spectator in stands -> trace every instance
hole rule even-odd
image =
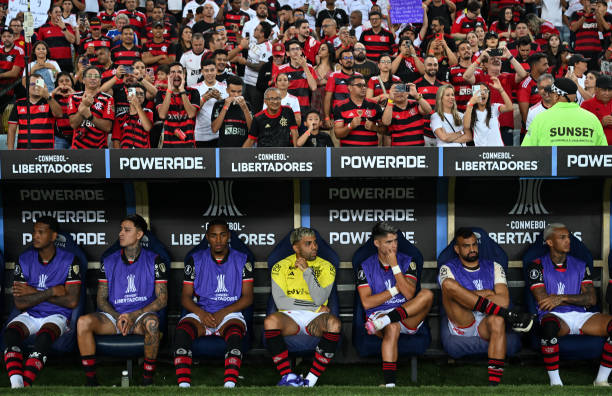
[[[597,78],[602,74],[597,71],[590,71],[586,73],[585,85],[584,90],[586,95],[583,95],[583,102],[592,98],[595,97],[596,82]]]
[[[100,19],[101,23],[101,30],[107,31],[115,27],[115,21],[116,13],[115,9],[116,5],[116,0],[103,0],[100,4],[102,5],[101,10],[98,14],[98,18]]]
[[[122,41],[122,31],[124,27],[129,25],[129,19],[127,15],[122,14],[118,14],[115,18],[115,28],[107,30],[106,36],[112,40],[112,46],[120,45]],[[138,38],[134,32],[133,42],[138,45]]]
[[[411,39],[401,37],[399,45],[399,54],[393,59],[391,72],[399,77],[404,81],[413,81],[420,77],[425,71],[422,60],[417,54],[417,52],[413,44]]]
[[[50,93],[41,75],[33,72],[29,77],[29,99],[22,98],[17,100],[8,119],[8,125],[7,144],[9,151],[15,147],[15,139],[18,128],[17,143],[17,149],[54,149],[54,127],[56,119],[62,117],[62,110],[60,105]],[[29,115],[27,110],[29,106]]]
[[[548,70],[548,60],[545,54],[541,53],[537,53],[530,56],[528,59],[530,70],[529,76],[522,81],[518,89],[517,96],[518,103],[523,125],[525,124],[529,108],[539,102],[541,98],[537,90],[537,84],[538,78]]]
[[[457,8],[455,4],[452,0],[432,0],[427,6],[427,17],[430,22],[431,20],[431,29],[434,34],[440,32],[434,26],[434,20],[437,20],[437,24],[442,27],[444,32],[447,33],[449,32],[449,28],[454,20],[454,16],[456,12]]]
[[[186,86],[193,87],[197,84],[201,76],[201,71],[202,57],[205,51],[203,34],[198,33],[192,34],[191,49],[183,54],[180,59],[180,64],[185,68],[187,75],[187,79]]]
[[[2,46],[0,46],[0,84],[1,88],[0,91],[3,91],[18,81],[19,75],[20,77],[25,66],[25,65],[22,51],[15,47],[13,32],[10,28],[2,28],[0,38],[2,41]],[[0,113],[4,111],[6,105],[13,101],[13,89],[10,89],[0,97]]]
[[[563,223],[551,223],[544,229],[543,237],[550,250],[548,254],[536,259],[529,264],[529,286],[538,306],[538,314],[541,325],[541,349],[551,386],[563,386],[559,373],[559,349],[558,338],[568,335],[589,335],[606,337],[597,376],[592,385],[597,386],[609,387],[608,378],[612,369],[612,315],[590,312],[589,308],[597,305],[597,297],[591,274],[586,263],[570,254],[570,232]]]
[[[294,113],[296,124],[299,128],[301,125],[302,118],[299,103],[296,97],[288,93],[289,80],[287,74],[283,73],[276,74],[275,85],[279,90],[281,98],[281,106],[289,107]],[[264,111],[267,107],[267,103],[263,105]]]
[[[389,92],[390,96],[382,115],[381,120],[383,125],[387,126],[387,136],[384,137],[384,146],[423,146],[425,143],[423,133],[423,116],[429,115],[432,111],[431,106],[418,91],[415,84],[409,83],[407,84],[401,83],[394,83]]]
[[[214,51],[212,58],[215,62],[217,73],[216,79],[220,82],[225,82],[229,76],[233,76],[234,74],[228,66],[228,54],[227,50],[223,49],[219,49]]]
[[[73,133],[68,114],[68,106],[70,98],[75,92],[73,88],[74,84],[71,74],[67,72],[60,72],[57,76],[56,87],[52,94],[56,102],[60,104],[62,111],[62,115],[60,118],[56,118],[54,144],[54,149],[69,149],[71,146]]]
[[[216,3],[208,1],[203,3],[202,8],[202,19],[194,24],[192,28],[193,32],[198,33],[204,33],[210,29],[214,28],[215,20],[215,9],[213,5],[214,3],[216,6]]]
[[[129,109],[122,117],[117,117],[114,123],[112,138],[114,148],[130,149],[137,148],[151,148],[150,139],[150,132],[153,126],[153,112],[149,109],[144,107],[145,99],[145,91],[143,87],[138,85],[128,87],[127,100],[129,104]]]
[[[297,40],[290,40],[284,45],[288,53],[289,59],[288,63],[278,68],[278,73],[286,73],[290,78],[290,83],[288,92],[298,98],[302,112],[307,111],[310,106],[310,97],[311,91],[316,91],[317,87],[317,75],[314,69],[303,55],[301,47]]]
[[[55,5],[50,8],[48,22],[38,28],[37,35],[38,39],[46,42],[50,49],[50,58],[54,60],[59,64],[62,71],[72,72],[74,68],[72,61],[72,53],[71,44],[77,44],[77,36],[72,26],[65,24],[61,17],[61,6]]]
[[[190,148],[195,147],[194,129],[195,125],[195,118],[200,108],[200,98],[197,90],[185,85],[186,79],[185,70],[182,65],[178,63],[170,65],[168,80],[168,87],[166,92],[159,91],[155,100],[156,109],[160,119],[164,120],[163,147],[180,148]]]
[[[466,337],[479,337],[489,342],[488,360],[489,385],[498,385],[503,375],[506,351],[506,320],[515,331],[528,332],[534,323],[531,314],[517,312],[509,308],[509,293],[504,269],[498,262],[479,258],[479,248],[477,238],[470,228],[461,228],[456,231],[454,249],[457,257],[443,264],[439,270],[438,281],[442,290],[442,303],[448,316],[448,327],[451,334]]]
[[[32,52],[34,55],[34,60],[29,65],[29,73],[38,73],[43,79],[47,88],[51,93],[55,88],[55,82],[57,74],[61,72],[60,68],[57,62],[49,58],[49,48],[45,41],[38,41],[32,45]],[[25,80],[25,69],[23,75]]]
[[[477,85],[480,89],[474,93],[469,102],[463,119],[464,131],[468,131],[473,135],[474,146],[504,146],[500,128],[499,117],[501,113],[512,111],[513,107],[511,100],[508,94],[497,77],[491,77],[491,81],[490,85],[484,82]],[[489,87],[497,91],[499,95],[503,98],[503,104],[497,103],[492,103]]]
[[[87,385],[94,386],[98,385],[96,373],[96,347],[94,335],[137,334],[144,336],[144,360],[142,385],[152,385],[160,339],[159,318],[157,313],[167,306],[167,269],[161,257],[151,250],[141,246],[141,241],[147,230],[147,222],[139,215],[133,214],[125,217],[120,223],[119,244],[121,248],[102,259],[98,279],[97,300],[97,312],[81,316],[77,324],[77,338],[83,367],[86,375]],[[139,287],[129,287],[134,284]]]
[[[580,0],[584,9],[574,12],[571,16],[570,30],[575,34],[575,41],[574,50],[588,60],[588,69],[596,70],[597,66],[597,58],[602,49],[602,45],[599,34],[606,34],[611,30],[610,21],[606,21],[605,17],[605,8],[599,9],[589,0]]]
[[[112,48],[111,53],[113,61],[116,65],[131,65],[136,60],[141,59],[142,52],[142,48],[134,43],[135,31],[134,27],[129,25],[122,28],[121,33],[121,43]]]
[[[467,5],[465,12],[463,12],[457,17],[452,26],[451,33],[452,37],[456,40],[465,40],[468,33],[474,30],[477,26],[481,26],[486,32],[487,28],[486,22],[480,14],[481,8],[481,4],[475,0],[471,0]]]
[[[324,106],[326,91],[325,91],[327,83],[331,76],[339,66],[336,62],[333,46],[329,43],[324,43],[319,46],[319,50],[317,56],[318,63],[315,65],[314,69],[317,75],[317,90],[312,94],[311,103],[311,109],[318,111],[323,120],[325,116]]]
[[[366,52],[366,47],[361,42],[357,42],[353,47],[354,60],[353,69],[356,72],[361,74],[368,82],[371,77],[379,74],[380,72],[377,63],[367,59]]]
[[[202,75],[204,80],[195,86],[198,91],[200,98],[200,109],[196,118],[195,133],[196,147],[217,147],[219,135],[211,130],[211,119],[213,108],[216,102],[227,98],[226,86],[225,82],[220,82],[215,79],[217,73],[215,64],[212,59],[207,59],[202,62]]]
[[[160,21],[156,21],[152,23],[153,39],[149,41],[143,46],[142,60],[146,65],[152,67],[155,72],[159,65],[167,64],[168,65],[174,63],[176,59],[175,51],[176,52],[175,45],[170,43],[169,41],[164,38],[164,24]]]
[[[455,94],[453,86],[449,85],[443,85],[437,90],[436,99],[435,113],[431,115],[431,128],[436,137],[437,146],[466,146],[467,142],[472,141],[472,135],[467,131],[463,132],[463,114],[457,110],[457,104],[455,100]]]
[[[481,48],[482,49],[478,39],[478,37],[475,31],[472,31],[466,34],[466,40],[472,50],[473,54],[474,55],[480,52]]]
[[[347,14],[345,10],[341,8],[336,8],[336,0],[325,0],[325,7],[318,12],[316,20],[316,29],[318,34],[322,37],[321,29],[325,19],[331,19],[335,21],[337,27],[348,26],[349,24],[349,19]]]
[[[366,55],[370,61],[377,62],[383,53],[393,53],[393,47],[395,43],[395,38],[393,34],[381,26],[382,20],[382,13],[374,11],[369,13],[369,20],[372,27],[363,31],[361,36],[360,41],[366,48]]]
[[[12,389],[31,386],[45,364],[53,342],[69,330],[68,325],[73,310],[78,305],[81,289],[80,263],[74,254],[54,245],[58,236],[59,226],[57,219],[47,216],[41,216],[35,221],[32,235],[33,245],[20,255],[15,265],[12,291],[15,307],[22,312],[9,322],[3,336],[3,340],[5,347],[4,360]],[[23,341],[31,335],[35,336],[34,348],[26,359],[24,368],[22,348]]]
[[[268,6],[266,2],[261,2],[256,4],[256,17],[252,19],[245,23],[244,27],[241,32],[241,36],[244,37],[250,38],[251,43],[257,44],[257,40],[254,33],[257,28],[261,23],[261,22],[265,22],[271,27],[271,31],[268,39],[271,40],[275,39],[280,33],[278,26],[273,22],[268,19]]]
[[[330,18],[323,19],[322,32],[320,39],[320,43],[328,42],[333,45],[336,50],[341,46],[341,42],[337,34],[338,32],[337,23],[334,19]]]
[[[76,16],[73,12],[73,8],[74,4],[73,4],[72,0],[64,0],[60,3],[62,10],[61,17],[63,22],[71,26],[76,30],[77,24],[77,20]],[[80,4],[84,8],[84,4],[79,2]]]
[[[264,335],[267,346],[277,370],[282,377],[279,386],[314,386],[335,354],[341,331],[341,320],[331,313],[327,304],[335,279],[336,271],[331,263],[317,256],[318,248],[315,232],[308,228],[300,227],[291,232],[290,241],[295,253],[273,265],[271,272],[272,295],[278,311],[267,316],[264,321]],[[316,348],[312,367],[304,380],[292,372],[284,335],[306,334],[321,338]],[[298,300],[292,290],[302,290]]]
[[[529,130],[530,125],[534,118],[540,113],[548,109],[554,105],[554,103],[551,94],[552,90],[551,89],[553,82],[554,84],[555,79],[552,75],[547,73],[541,75],[538,80],[537,85],[537,90],[541,97],[541,101],[535,105],[531,106],[528,112],[526,123],[526,129]]]
[[[349,19],[350,23],[349,30],[350,34],[358,41],[360,38],[364,28],[363,22],[364,24],[366,21],[365,16],[370,12],[364,12],[357,10],[351,12]]]
[[[220,11],[217,15],[216,22],[223,22],[226,30],[228,43],[231,50],[238,44],[237,33],[241,31],[244,26],[250,19],[249,15],[241,9],[242,0],[229,0],[230,10]]]
[[[252,147],[256,142],[258,147],[285,147],[296,146],[298,136],[297,131],[298,127],[296,123],[293,111],[289,107],[281,106],[281,98],[279,89],[273,87],[266,90],[264,94],[264,100],[267,108],[254,115],[247,139],[244,143],[242,147]]]
[[[70,99],[68,106],[68,112],[71,126],[74,130],[74,135],[72,145],[72,149],[82,149],[107,148],[107,135],[111,132],[113,120],[115,116],[114,101],[113,97],[103,92],[99,92],[100,87],[101,77],[99,70],[93,66],[88,66],[83,73],[83,77],[84,91],[76,93]]]
[[[444,83],[436,78],[438,74],[438,62],[436,56],[428,55],[424,60],[425,74],[414,82],[417,90],[427,102],[432,110],[427,115],[423,115],[423,130],[424,146],[436,146],[436,139],[431,129],[430,122],[430,118],[436,103],[436,95],[438,90]]]
[[[176,45],[177,39],[177,32],[176,27],[169,23],[165,18],[163,7],[159,4],[155,4],[153,8],[151,18],[147,17],[148,23],[146,29],[146,42],[153,40],[153,25],[157,22],[161,23],[163,27],[163,39]]]
[[[146,37],[146,32],[147,18],[145,14],[137,10],[137,0],[124,0],[125,9],[117,11],[117,15],[125,14],[129,19],[129,25],[133,27],[133,30],[136,34],[139,40],[144,37]]]
[[[180,60],[183,54],[191,50],[192,36],[193,33],[191,27],[185,26],[180,29],[178,37],[178,41],[176,53],[176,59]]]
[[[321,123],[321,117],[319,112],[313,109],[314,110],[309,110],[305,117],[304,127],[298,130],[300,134],[297,141],[297,147],[335,147],[331,138],[326,132],[320,131]]]
[[[246,139],[253,120],[251,106],[242,96],[243,86],[242,80],[236,76],[229,76],[226,80],[228,97],[223,100],[219,100],[213,105],[211,120],[211,128],[213,133],[218,133],[218,147],[242,147]]]
[[[505,7],[501,9],[499,15],[499,19],[494,20],[491,24],[489,31],[497,33],[500,41],[503,41],[507,43],[513,40],[515,26],[514,19],[514,15],[512,7]]]
[[[454,87],[456,95],[456,105],[459,112],[464,112],[468,102],[472,95],[471,88],[471,84],[465,80],[465,73],[472,63],[472,58],[473,52],[470,44],[465,41],[458,44],[458,59],[459,57],[458,65],[451,67],[449,71],[450,75],[450,82]]]
[[[569,69],[565,77],[570,79],[576,84],[578,88],[577,95],[577,101],[579,105],[584,101],[586,95],[586,101],[592,97],[585,91],[585,85],[586,75],[590,59],[586,59],[580,54],[576,54],[570,57],[568,64]]]
[[[551,98],[554,104],[551,108],[537,115],[532,122],[521,146],[607,146],[607,141],[601,124],[597,116],[587,110],[580,108],[576,101],[577,86],[571,79],[560,78],[555,80],[551,88]]]
[[[349,98],[338,103],[333,109],[334,115],[334,132],[342,146],[377,146],[379,142],[378,134],[382,134],[387,128],[378,125],[381,119],[382,111],[378,104],[365,98],[367,86],[363,77],[359,75],[351,75],[346,82],[349,88]]]
[[[229,247],[230,233],[226,220],[214,219],[207,224],[206,238],[210,246],[207,250],[198,251],[188,258],[185,266],[183,285],[181,296],[181,305],[187,312],[177,324],[174,345],[174,362],[179,387],[183,388],[190,387],[191,382],[192,348],[193,341],[198,337],[211,336],[222,336],[226,343],[224,387],[235,388],[243,356],[242,341],[247,329],[247,325],[241,311],[253,304],[253,263],[249,262],[245,254]],[[210,282],[211,277],[215,279],[224,279],[216,284]]]
[[[386,105],[389,98],[389,92],[393,84],[401,81],[400,78],[390,73],[392,60],[391,56],[387,53],[383,53],[379,59],[378,67],[380,71],[380,74],[371,78],[368,82],[368,87],[366,93],[366,98],[377,102],[383,109]]]
[[[105,47],[100,47],[96,52],[97,66],[101,73],[102,78],[101,83],[103,85],[115,76],[116,70],[111,58],[111,53],[109,48]]]
[[[430,56],[434,56],[437,60],[438,72],[438,78],[443,81],[448,81],[450,77],[450,67],[458,64],[458,60],[454,52],[450,50],[445,40],[434,39],[429,41],[426,53]]]
[[[318,54],[321,43],[315,39],[311,34],[311,29],[309,23],[304,19],[300,19],[295,22],[295,26],[297,30],[297,34],[296,38],[302,47],[305,56],[310,64],[317,64],[316,55]]]
[[[607,139],[608,145],[612,145],[612,77],[605,75],[600,75],[596,81],[595,95],[593,98],[582,103],[581,107],[595,114],[600,121]]]
[[[398,251],[397,229],[387,222],[380,222],[373,227],[372,234],[377,253],[360,263],[357,278],[357,288],[361,302],[366,311],[367,320],[365,326],[368,333],[381,338],[382,371],[385,387],[395,387],[398,351],[398,342],[401,334],[414,334],[418,332],[431,308],[434,296],[429,289],[421,289],[417,294],[417,266],[414,258]]]

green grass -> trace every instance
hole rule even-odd
[[[221,389],[223,374],[222,362],[209,362],[205,364],[194,366],[192,382],[194,386],[190,389],[177,389],[173,367],[167,363],[159,363],[155,379],[156,385],[148,388],[133,387],[127,388],[118,388],[121,372],[126,367],[120,361],[102,363],[98,369],[98,377],[103,386],[94,390],[80,386],[84,383],[84,373],[73,357],[65,358],[63,367],[57,358],[44,369],[32,388],[15,392],[15,394],[40,395],[96,395],[186,395],[260,395],[265,396],[307,394],[328,395],[377,395],[381,394],[440,395],[550,395],[555,396],[572,395],[612,395],[611,389],[593,388],[592,383],[598,367],[597,362],[569,362],[561,366],[561,375],[566,386],[562,388],[548,386],[548,377],[543,366],[536,361],[524,363],[515,360],[507,366],[502,382],[503,386],[492,389],[487,387],[487,375],[485,362],[473,363],[448,363],[442,359],[419,360],[418,381],[416,385],[410,382],[410,364],[401,360],[398,369],[398,389],[385,389],[377,387],[382,381],[380,365],[371,363],[331,365],[319,382],[316,390],[278,388],[273,386],[279,379],[271,363],[264,359],[248,362],[243,365],[237,389]],[[6,371],[0,372],[0,395],[8,394]],[[311,363],[303,362],[296,369],[297,373],[307,373]],[[134,373],[134,383],[140,383],[141,367],[136,367]]]

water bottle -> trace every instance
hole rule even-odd
[[[126,370],[122,371],[121,383],[121,387],[129,387],[129,381],[128,372],[129,371]]]

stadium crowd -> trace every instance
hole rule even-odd
[[[157,0],[59,0],[51,3],[46,23],[35,29],[31,44],[25,43],[23,11],[10,18],[6,0],[0,7],[0,102],[8,148],[112,148],[185,147],[388,146],[494,146],[531,145],[607,145],[612,139],[612,45],[612,4],[602,0],[465,0],[427,0],[422,3],[423,23],[392,24],[389,0],[192,0],[188,2]],[[25,52],[28,56],[29,81],[25,81]]]

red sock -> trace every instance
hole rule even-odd
[[[493,385],[499,384],[503,375],[504,367],[505,363],[504,360],[493,359],[489,359],[488,363],[488,367],[489,383]]]

